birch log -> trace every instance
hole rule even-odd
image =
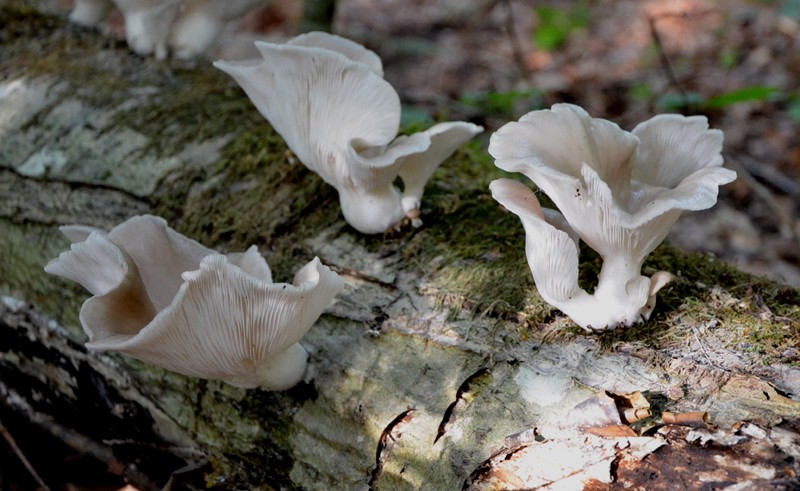
[[[645,272],[671,270],[678,279],[662,291],[654,318],[642,327],[603,335],[587,335],[539,299],[523,256],[524,235],[519,221],[490,199],[486,184],[497,175],[482,140],[464,147],[437,172],[428,188],[419,230],[407,226],[381,237],[365,237],[343,223],[334,191],[299,164],[234,83],[205,62],[164,62],[132,56],[123,44],[66,24],[63,18],[43,14],[17,1],[0,6],[0,331],[0,392],[5,410],[36,424],[68,443],[92,452],[140,488],[207,486],[220,489],[458,489],[474,485],[474,471],[510,442],[508,437],[561,420],[574,405],[603,390],[618,394],[640,391],[651,401],[655,425],[661,412],[707,411],[712,422],[725,430],[746,419],[768,430],[800,418],[799,322],[798,291],[741,273],[705,256],[687,255],[663,245],[645,265]],[[310,353],[311,371],[303,384],[287,392],[269,393],[184,377],[117,355],[86,352],[76,313],[89,294],[41,271],[45,263],[69,246],[56,227],[75,222],[109,229],[134,214],[162,215],[176,230],[225,253],[257,244],[280,282],[316,254],[346,279],[345,291],[302,341]],[[597,269],[597,259],[587,255],[585,278]],[[783,465],[797,475],[799,457]],[[764,482],[791,478],[772,472]]]

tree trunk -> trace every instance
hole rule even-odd
[[[587,335],[538,297],[524,258],[522,225],[488,196],[487,182],[497,175],[482,140],[466,145],[436,173],[425,194],[422,228],[405,227],[386,236],[364,237],[342,222],[335,191],[299,164],[230,78],[203,62],[163,62],[135,57],[121,44],[13,2],[0,8],[0,252],[0,395],[0,416],[11,436],[23,421],[96,458],[139,487],[157,489],[171,480],[176,486],[227,489],[457,489],[474,484],[479,467],[523,431],[561,421],[574,405],[601,391],[622,394],[641,391],[652,405],[652,427],[662,412],[708,411],[712,423],[726,429],[745,419],[767,428],[800,417],[800,372],[796,344],[800,330],[799,291],[740,273],[706,256],[688,255],[664,245],[645,264],[646,275],[664,268],[678,278],[661,292],[653,319],[642,326],[601,335]],[[108,229],[131,216],[144,213],[161,215],[179,232],[226,253],[257,244],[279,282],[316,255],[345,278],[345,289],[301,342],[310,351],[310,374],[302,385],[281,393],[239,389],[220,382],[187,378],[117,355],[86,352],[77,314],[88,293],[42,271],[44,264],[69,246],[56,227],[76,222]],[[587,254],[585,278],[597,273],[597,259]],[[799,457],[780,468],[798,470]]]

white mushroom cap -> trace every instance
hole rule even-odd
[[[173,26],[169,42],[173,55],[178,58],[187,59],[203,54],[216,40],[228,22],[244,14],[258,4],[264,3],[268,0],[185,0],[184,9]]]
[[[426,184],[437,168],[446,159],[462,144],[483,131],[482,127],[471,123],[461,122],[447,122],[437,124],[422,132],[430,138],[430,143],[427,149],[423,152],[408,155],[400,159],[398,173],[403,182],[403,209],[406,214],[410,213],[419,208]]]
[[[107,15],[113,5],[111,0],[75,0],[73,9],[69,15],[69,19],[72,23],[88,27],[96,27]]]
[[[69,251],[61,253],[59,257],[46,265],[44,269],[47,273],[59,276],[79,283],[94,296],[85,302],[80,315],[82,325],[91,339],[93,335],[92,326],[98,326],[96,330],[118,334],[130,335],[136,333],[150,322],[157,312],[148,295],[136,265],[132,259],[103,235],[93,231],[85,241],[73,243]],[[96,299],[103,299],[94,309],[85,307]]]
[[[182,0],[112,0],[123,14],[125,20],[126,38],[129,48],[137,54],[144,56],[154,53],[156,58],[162,60],[168,55],[167,46],[170,30],[176,17]]]
[[[383,71],[382,62],[380,58],[376,53],[353,41],[340,36],[319,31],[314,31],[299,35],[286,42],[287,44],[312,48],[320,48],[340,53],[352,61],[363,63],[374,73],[380,77],[383,77]]]
[[[640,125],[631,133],[623,131],[615,124],[605,120],[592,118],[580,107],[567,104],[556,104],[550,110],[532,111],[516,122],[504,126],[491,136],[489,151],[496,159],[496,166],[511,172],[521,172],[531,179],[549,196],[583,240],[602,255],[613,254],[623,248],[642,259],[660,243],[683,210],[698,210],[710,207],[716,202],[718,187],[735,179],[735,172],[721,167],[722,132],[708,129],[707,120],[701,116],[659,115]]]
[[[320,315],[343,285],[341,278],[315,258],[296,273],[293,284],[272,283],[270,268],[254,246],[243,253],[220,255],[170,229],[163,220],[149,215],[130,219],[105,235],[92,231],[85,241],[76,243],[45,267],[46,272],[79,282],[94,295],[83,304],[80,315],[81,323],[89,338],[88,349],[113,350],[185,375],[222,380],[241,387],[282,390],[295,384],[303,378],[307,355],[298,342]]]
[[[102,236],[106,236],[107,232],[99,228],[81,225],[65,225],[59,227],[59,231],[68,239],[73,243],[82,242],[88,239],[89,235],[93,232],[95,232]]]
[[[341,279],[316,258],[298,271],[293,284],[269,283],[249,275],[229,262],[225,256],[213,254],[203,259],[199,270],[183,273],[184,282],[171,305],[159,313],[150,324],[132,336],[110,335],[104,338],[95,335],[86,347],[99,350],[115,350],[179,373],[203,378],[220,379],[237,386],[249,388],[261,387],[270,390],[282,390],[294,385],[302,379],[306,367],[302,347],[294,347],[328,305],[342,285]],[[262,379],[268,368],[278,370],[282,375]],[[96,308],[91,298],[84,307],[81,315]],[[279,359],[274,356],[290,350]]]
[[[578,286],[578,245],[566,232],[558,229],[545,221],[542,208],[533,192],[525,185],[509,179],[497,179],[490,183],[491,196],[507,209],[520,217],[526,233],[526,256],[539,292],[543,299],[550,304],[560,308],[589,295]]]
[[[549,244],[558,242],[563,251],[535,252],[545,246],[538,245],[527,256],[543,298],[567,313],[581,326],[595,330],[630,324],[649,317],[655,304],[655,293],[671,279],[670,273],[660,272],[648,279],[640,274],[643,261],[665,237],[683,210],[698,210],[710,207],[716,202],[719,186],[735,179],[735,173],[721,167],[722,132],[708,128],[706,117],[656,116],[628,133],[609,121],[591,118],[581,107],[558,103],[550,110],[534,111],[502,127],[491,137],[489,151],[496,159],[496,165],[504,170],[523,173],[532,180],[552,199],[575,234],[604,257],[598,285],[590,299],[595,308],[576,307],[586,300],[583,290],[576,305],[577,275],[573,275],[572,264],[577,268],[577,248],[571,246],[541,219],[543,213],[528,210],[523,218],[528,243],[538,243],[551,236]],[[518,185],[499,184],[492,188],[497,200],[506,205],[515,199],[516,205],[506,206],[519,215],[529,199]],[[546,268],[557,268],[564,279],[547,278]],[[531,254],[548,254],[546,258],[532,258]],[[570,287],[551,285],[563,281]],[[553,293],[567,291],[567,297]]]
[[[342,186],[351,182],[351,188],[367,183],[376,171],[394,163],[399,154],[394,159],[381,158],[383,151],[397,134],[400,121],[400,99],[390,85],[363,63],[351,60],[338,52],[326,49],[288,44],[279,45],[262,42],[255,42],[264,59],[239,62],[218,61],[213,64],[233,77],[253,102],[258,110],[284,139],[301,161],[331,185]],[[364,159],[358,167],[348,165],[350,155]],[[376,157],[381,160],[374,166],[369,165]],[[425,148],[424,142],[418,142],[415,148]]]
[[[233,77],[302,163],[338,190],[345,218],[354,228],[365,233],[382,233],[401,220],[406,212],[400,198],[408,197],[417,205],[425,183],[436,168],[459,145],[483,129],[469,123],[446,123],[407,137],[395,139],[399,128],[401,107],[397,92],[379,75],[382,71],[380,62],[373,53],[343,38],[311,32],[282,45],[256,42],[263,59],[240,62],[217,61],[213,64]],[[402,195],[392,184],[400,174],[409,190]]]

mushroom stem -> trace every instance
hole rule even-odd
[[[269,357],[264,363],[257,368],[257,375],[259,378],[259,387],[266,390],[276,391],[285,390],[292,387],[301,381],[305,374],[307,363],[308,353],[299,343],[295,343],[286,350]]]
[[[87,27],[95,27],[104,19],[113,6],[110,0],[76,0],[72,11],[69,16],[70,22]]]
[[[346,221],[358,231],[367,234],[383,233],[401,221],[405,215],[401,202],[401,196],[399,190],[391,184],[387,184],[366,190],[362,189],[349,189],[343,186],[339,186],[339,194],[342,212]]]
[[[598,285],[593,295],[602,299],[626,298],[629,294],[626,291],[626,287],[630,281],[637,279],[641,276],[641,263],[636,263],[624,255],[620,254],[607,257],[603,257],[603,263],[598,278]]]

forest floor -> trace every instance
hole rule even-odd
[[[486,135],[528,112],[562,102],[579,104],[595,117],[607,118],[627,130],[658,113],[706,114],[712,126],[725,132],[725,164],[739,173],[739,180],[722,188],[719,203],[710,211],[684,215],[668,239],[685,250],[710,252],[744,270],[800,287],[800,2],[793,0],[731,0],[723,2],[700,0],[536,0],[339,0],[332,31],[367,45],[383,58],[386,79],[400,92],[406,118],[466,119],[486,126]],[[301,4],[283,0],[249,17],[242,25],[272,36],[296,34]],[[233,36],[223,56],[236,56]]]

